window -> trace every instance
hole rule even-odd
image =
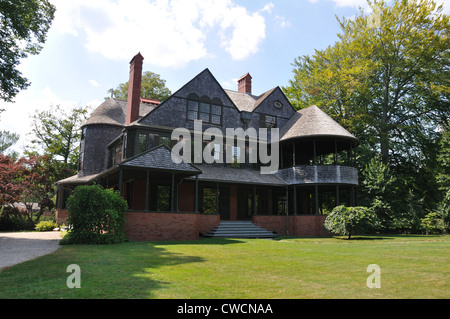
[[[214,104],[206,101],[202,101],[188,100],[188,104],[187,117],[188,120],[201,120],[206,123],[209,123],[219,125],[221,124],[222,112],[222,108],[219,104],[220,100],[214,98]]]
[[[142,153],[142,152],[146,151],[147,141],[147,134],[144,134],[140,133],[138,137],[138,153]]]
[[[82,140],[86,137],[87,129],[86,127],[83,127],[81,136],[81,140]]]
[[[216,105],[212,104],[214,105],[211,105],[211,122],[212,124],[216,124],[220,125],[221,123],[222,108],[220,106]]]
[[[210,104],[202,103],[200,103],[200,114],[199,119],[203,120],[205,122],[209,122],[210,120]]]
[[[171,139],[170,137],[160,136],[160,144],[162,144],[170,148],[171,148]]]
[[[240,147],[234,146],[232,146],[232,156],[233,162],[231,166],[234,167],[240,167]]]
[[[221,148],[221,144],[214,144],[213,153],[213,157],[215,161],[217,161],[221,159],[220,152]]]
[[[188,101],[188,120],[197,120],[198,118],[198,102],[196,101]]]
[[[79,157],[79,163],[78,168],[79,170],[83,170],[84,158],[84,152],[80,152]]]

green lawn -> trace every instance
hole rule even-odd
[[[194,299],[256,298],[260,299],[283,298],[450,298],[450,236],[386,236],[352,240],[333,238],[284,238],[276,240],[256,239],[203,239],[196,241],[158,242],[131,242],[113,245],[75,245],[63,246],[53,254],[20,264],[0,272],[0,298],[171,298]],[[65,283],[69,274],[66,270],[69,264],[78,264],[81,270],[81,288],[69,289]],[[381,269],[381,288],[368,289],[366,282],[368,275],[367,266],[371,264],[377,264]]]

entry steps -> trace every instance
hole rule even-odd
[[[254,224],[250,221],[221,221],[219,225],[216,228],[203,235],[207,237],[220,238],[274,238],[278,236],[276,233],[272,232]]]

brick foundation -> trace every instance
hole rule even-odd
[[[253,223],[264,228],[277,233],[282,236],[286,235],[286,226],[288,226],[289,236],[308,237],[328,237],[331,235],[324,229],[323,225],[326,218],[325,215],[298,215],[294,216],[289,216],[286,223],[286,216],[253,216]]]
[[[141,212],[127,212],[125,230],[127,238],[132,241],[148,241],[171,240],[195,240],[199,238],[199,233],[205,233],[212,229],[220,223],[220,215],[206,215],[195,213],[173,213]]]

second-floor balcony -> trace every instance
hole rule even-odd
[[[281,179],[289,185],[322,184],[335,184],[358,185],[358,170],[354,167],[338,165],[299,165],[291,167],[279,169],[275,176]]]

